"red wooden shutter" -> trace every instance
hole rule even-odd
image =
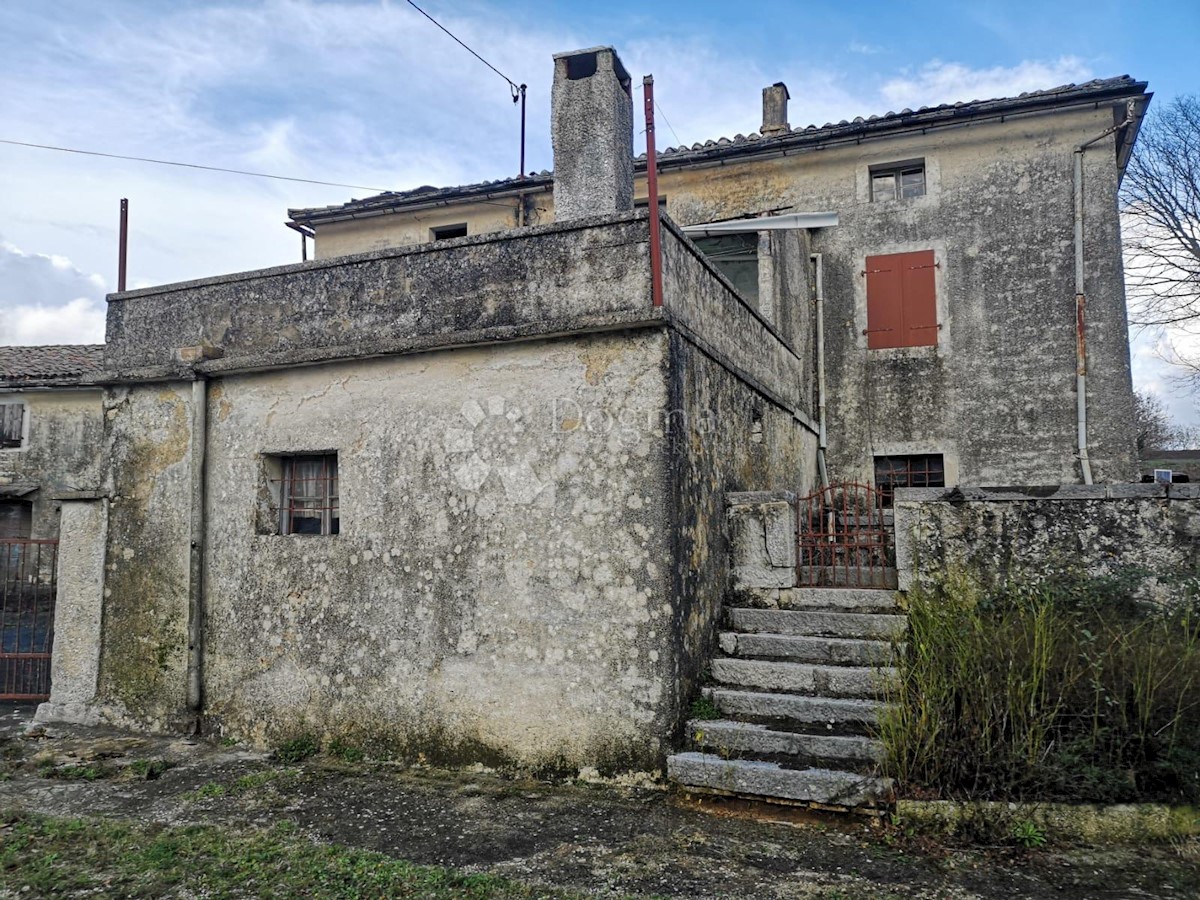
[[[928,251],[870,256],[866,258],[867,297],[867,333],[869,349],[877,349],[936,345],[938,333],[934,251]]]
[[[935,258],[933,250],[902,254],[904,310],[904,341],[900,346],[919,346],[936,345],[938,341],[935,276]]]
[[[896,264],[900,253],[891,255],[871,256],[866,257],[867,301],[867,336],[869,349],[879,349],[905,346],[900,342],[904,334],[903,313],[903,290],[902,269]]]

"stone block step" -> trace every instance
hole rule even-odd
[[[719,647],[725,654],[742,658],[765,657],[801,662],[835,665],[889,665],[894,659],[893,644],[884,641],[781,634],[724,632],[719,635]]]
[[[838,763],[851,767],[872,765],[882,757],[882,745],[876,740],[866,737],[800,733],[776,730],[758,724],[728,720],[693,720],[688,723],[688,736],[694,747],[703,752],[713,752],[723,756],[797,757]]]
[[[895,676],[895,669],[882,667],[842,666],[826,666],[797,663],[723,657],[711,660],[712,677],[721,684],[747,688],[764,692],[777,691],[833,697],[874,697],[881,693],[887,680]]]
[[[772,799],[853,808],[876,808],[890,804],[895,796],[891,780],[856,773],[817,768],[787,769],[775,763],[749,760],[726,760],[711,754],[688,752],[668,757],[668,778],[680,785],[768,800]]]
[[[907,625],[906,616],[877,613],[837,613],[731,607],[728,611],[728,618],[732,629],[739,632],[813,636],[824,635],[833,637],[863,639],[891,639],[902,635]]]
[[[801,565],[797,571],[798,585],[806,587],[853,587],[895,590],[898,585],[897,569],[891,567],[869,568],[861,568],[841,566],[809,566]]]
[[[727,718],[764,722],[781,722],[799,726],[801,731],[821,730],[830,733],[845,731],[861,732],[875,727],[883,704],[877,700],[856,698],[836,698],[713,687],[702,691]]]
[[[802,610],[822,610],[852,612],[898,612],[898,598],[895,591],[872,588],[797,587],[780,591],[779,608]]]

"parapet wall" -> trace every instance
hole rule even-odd
[[[1141,582],[1140,595],[1162,601],[1176,599],[1200,585],[1200,485],[1114,485],[993,488],[903,489],[896,491],[895,514],[896,551],[901,590],[934,581],[951,567],[965,568],[988,584],[1013,576],[1041,580],[1068,572],[1097,576],[1129,576]]]

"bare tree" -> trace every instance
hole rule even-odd
[[[1143,126],[1122,186],[1123,216],[1126,250],[1126,271],[1134,324],[1167,328],[1200,334],[1200,96],[1181,96],[1163,109],[1151,110]],[[1182,366],[1189,381],[1200,385],[1200,358],[1176,353],[1170,361]]]
[[[1138,456],[1144,458],[1146,451],[1185,449],[1196,445],[1198,436],[1197,429],[1181,426],[1171,418],[1160,398],[1151,393],[1139,391],[1135,393],[1135,439]]]

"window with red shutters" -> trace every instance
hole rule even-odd
[[[867,344],[869,349],[878,349],[937,345],[938,335],[935,278],[936,261],[932,250],[916,252],[868,256],[865,265],[867,300]]]

